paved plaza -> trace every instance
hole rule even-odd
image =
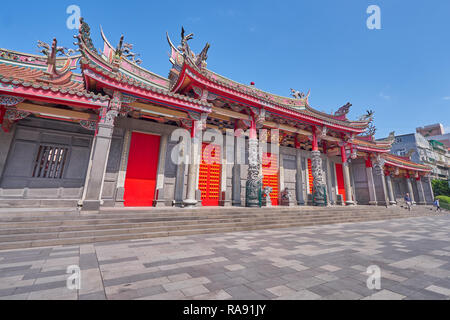
[[[450,299],[450,215],[429,217],[299,228],[162,238],[134,241],[0,251],[0,299],[147,299],[152,300],[207,299],[293,299],[297,300],[330,299]],[[81,270],[81,289],[69,290],[67,286],[67,266],[78,265]],[[367,267],[377,265],[381,270],[381,288],[372,290],[367,288]]]

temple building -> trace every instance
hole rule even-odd
[[[47,207],[78,206],[85,211],[97,211],[101,206],[150,207],[235,206],[290,205],[395,205],[408,191],[416,204],[431,204],[433,200],[429,167],[412,161],[408,156],[397,156],[389,153],[395,138],[394,133],[381,141],[374,140],[373,111],[355,121],[346,118],[352,104],[347,104],[331,115],[314,109],[309,102],[310,94],[291,89],[292,97],[281,97],[228,79],[207,69],[209,43],[199,55],[190,50],[189,42],[194,35],[182,33],[180,46],[175,46],[167,34],[171,66],[168,77],[163,77],[141,67],[131,45],[122,38],[117,46],[111,45],[102,30],[104,44],[101,53],[95,48],[91,38],[89,25],[82,19],[77,39],[78,53],[58,46],[56,39],[50,44],[40,42],[41,56],[0,49],[0,56],[0,176],[0,207]],[[80,76],[73,71],[78,68],[82,71]]]

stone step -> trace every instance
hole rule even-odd
[[[340,214],[349,214],[354,213],[361,214],[378,212],[381,210],[395,212],[395,209],[389,208],[376,208],[372,207],[362,208],[360,210],[350,209],[337,209],[333,207],[319,210],[307,210],[303,209],[291,210],[283,210],[275,209],[270,211],[268,210],[242,210],[237,209],[231,210],[225,210],[221,209],[209,214],[201,211],[197,212],[185,212],[184,209],[174,212],[162,214],[154,214],[151,212],[144,214],[134,214],[130,213],[124,214],[105,214],[95,215],[79,214],[48,216],[35,216],[25,217],[14,215],[10,217],[2,217],[0,214],[0,225],[5,223],[38,222],[40,221],[50,223],[57,221],[66,221],[99,220],[110,221],[117,219],[161,219],[184,218],[201,217],[201,216],[210,218],[212,217],[236,215],[236,216],[249,215],[258,215],[260,216],[276,214],[287,214],[298,213],[304,215],[329,214],[331,215]]]
[[[6,223],[0,224],[0,235],[4,235],[30,233],[44,233],[74,231],[82,231],[94,229],[134,228],[147,227],[156,227],[169,225],[189,225],[193,224],[198,225],[216,223],[232,222],[255,221],[266,221],[276,219],[301,219],[304,221],[310,220],[327,219],[335,220],[343,218],[349,218],[362,216],[383,215],[390,215],[401,214],[401,212],[384,211],[380,212],[358,214],[354,212],[345,214],[341,213],[337,214],[313,214],[309,215],[303,214],[276,214],[260,216],[254,215],[227,216],[207,217],[199,217],[187,219],[171,219],[167,220],[149,219],[141,219],[133,220],[129,219],[117,220],[86,220],[64,221],[44,221],[34,222]]]
[[[201,208],[190,209],[182,208],[159,209],[157,208],[148,208],[140,210],[123,208],[112,210],[102,209],[101,213],[95,214],[85,214],[72,209],[65,211],[61,209],[57,209],[48,212],[42,209],[36,209],[32,211],[26,211],[22,212],[16,211],[9,212],[4,211],[0,211],[0,222],[43,221],[51,219],[66,220],[71,220],[78,217],[84,217],[87,219],[110,219],[116,217],[161,217],[184,216],[200,216],[198,215],[211,216],[225,214],[254,214],[271,213],[275,212],[282,213],[298,212],[305,213],[328,212],[348,212],[355,211],[362,212],[377,209],[377,207],[365,206],[352,207],[338,206],[333,207],[284,207],[262,208],[221,207],[216,210]]]
[[[338,217],[334,218],[324,218],[319,216],[314,219],[303,219],[300,217],[288,217],[284,218],[274,217],[270,219],[259,220],[257,219],[245,219],[236,221],[226,220],[219,222],[215,221],[211,223],[199,224],[195,223],[191,224],[183,224],[175,225],[172,223],[160,226],[150,226],[129,228],[125,227],[118,228],[118,225],[111,225],[109,229],[99,229],[94,226],[89,230],[83,230],[77,231],[73,230],[59,231],[61,232],[36,233],[36,230],[31,229],[26,232],[0,235],[0,243],[18,241],[51,239],[66,238],[89,237],[137,233],[166,232],[177,230],[204,229],[239,226],[269,225],[278,224],[282,224],[295,226],[300,225],[328,224],[350,222],[368,221],[378,219],[385,219],[406,217],[405,215],[397,214],[395,215],[381,214],[377,216]],[[409,218],[413,215],[407,215]]]
[[[241,226],[236,226],[219,228],[205,229],[180,230],[159,232],[128,234],[101,236],[93,236],[73,238],[38,240],[16,241],[14,242],[0,243],[0,250],[53,246],[66,245],[73,245],[87,243],[104,242],[145,239],[151,238],[173,236],[182,236],[200,234],[220,233],[227,232],[246,231],[266,229],[273,229],[310,226],[324,224],[328,224],[326,222],[306,224],[304,223],[292,224],[277,224],[263,225]],[[378,219],[374,217],[371,221],[387,220],[394,219],[394,218],[379,217]],[[413,216],[422,216],[417,213]],[[400,218],[405,218],[408,216],[404,216]]]
[[[147,217],[145,218],[134,218],[124,217],[120,219],[86,219],[83,217],[78,217],[71,220],[52,220],[32,222],[16,222],[0,223],[0,234],[8,234],[8,231],[16,229],[25,229],[52,228],[73,227],[96,226],[120,224],[121,225],[129,224],[136,227],[153,224],[154,225],[165,225],[169,223],[208,223],[216,221],[235,219],[237,221],[244,219],[254,219],[263,220],[269,218],[286,218],[297,217],[303,219],[331,218],[367,216],[382,214],[395,214],[402,211],[385,210],[357,212],[341,212],[337,213],[333,212],[315,213],[275,213],[270,214],[266,213],[257,215],[257,214],[222,215],[210,216],[199,216],[160,218]]]

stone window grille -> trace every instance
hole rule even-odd
[[[33,173],[32,178],[57,179],[62,179],[67,158],[68,151],[69,151],[67,147],[54,146],[46,145],[40,145],[37,154],[34,165]]]

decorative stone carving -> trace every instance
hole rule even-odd
[[[257,129],[261,129],[263,126],[266,119],[266,111],[265,109],[261,109],[254,107],[250,107],[254,117],[256,124]]]
[[[272,187],[265,187],[264,190],[264,206],[267,207],[272,207],[272,202],[270,194],[272,193],[273,189]]]
[[[15,109],[7,109],[5,114],[5,118],[11,122],[20,120],[24,119],[30,115],[32,113]]]
[[[386,160],[384,159],[379,156],[377,156],[377,161],[374,165],[374,170],[376,175],[381,176],[384,174],[384,167]]]
[[[88,130],[92,131],[96,131],[97,127],[97,122],[92,120],[83,120],[79,122],[81,126],[82,127]]]
[[[114,91],[113,96],[113,97],[110,102],[108,107],[103,108],[101,112],[100,123],[109,125],[114,126],[114,122],[116,118],[119,114],[121,109],[122,103],[122,94],[118,91]]]
[[[0,105],[8,107],[16,106],[17,104],[22,103],[25,99],[21,97],[12,96],[6,95],[0,95]]]
[[[249,139],[249,160],[248,175],[246,185],[246,207],[261,207],[262,187],[262,177],[260,171],[260,159],[258,155],[258,139]]]
[[[281,205],[284,206],[291,206],[292,202],[292,195],[287,186],[281,194]]]
[[[326,186],[324,180],[322,169],[322,160],[320,156],[320,151],[312,151],[312,164],[313,186],[313,205],[318,206],[327,206],[327,201]]]

